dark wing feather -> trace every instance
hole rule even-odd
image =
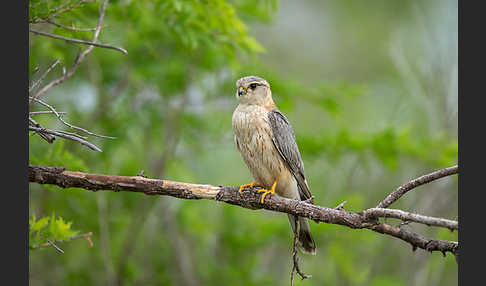
[[[304,167],[292,127],[287,119],[279,110],[275,108],[268,113],[268,117],[273,135],[272,138],[273,142],[279,153],[288,166],[290,170],[297,182],[301,200],[311,199],[311,194],[304,175]]]

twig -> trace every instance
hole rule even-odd
[[[95,145],[81,138],[67,134],[66,134],[62,132],[51,130],[44,128],[29,126],[29,130],[34,131],[38,133],[56,135],[56,136],[71,140],[76,141],[85,146],[95,151],[102,152],[102,150]]]
[[[49,143],[53,143],[53,142],[55,139],[55,137],[48,134],[45,134],[36,132],[38,135]],[[42,128],[42,126],[33,119],[30,117],[28,118],[29,122],[29,126],[33,126],[38,128]]]
[[[339,205],[334,208],[337,210],[344,210],[344,206],[347,202],[348,201],[343,201],[343,202],[339,204]]]
[[[84,32],[85,31],[94,31],[97,29],[95,28],[78,28],[74,27],[74,25],[71,27],[57,23],[49,19],[47,19],[46,22],[53,25],[67,30],[76,31]]]
[[[403,185],[398,188],[393,192],[387,196],[384,200],[377,205],[376,208],[386,208],[389,206],[401,197],[407,192],[419,186],[447,176],[453,175],[458,173],[458,165],[456,165],[451,167],[442,169],[420,177],[413,180]]]
[[[84,2],[86,2],[86,0],[81,0],[77,2],[72,3],[72,5],[66,8],[71,2],[72,1],[68,0],[66,3],[59,6],[54,9],[54,11],[59,11],[51,15],[49,19],[50,19],[54,18],[58,16],[75,8]],[[33,19],[28,22],[33,24],[46,22],[48,19],[36,18]]]
[[[44,184],[51,184],[66,188],[75,187],[93,191],[104,190],[134,192],[143,193],[147,195],[166,195],[184,199],[210,199],[250,209],[265,209],[308,218],[315,221],[341,225],[354,229],[369,229],[373,231],[395,237],[411,244],[414,249],[419,248],[429,251],[439,251],[443,253],[450,252],[454,254],[458,252],[458,241],[436,240],[424,237],[416,233],[383,223],[379,222],[375,219],[367,217],[363,214],[366,210],[358,213],[334,209],[276,196],[267,197],[264,204],[260,203],[261,194],[257,192],[257,188],[249,188],[250,191],[239,193],[237,187],[202,185],[164,180],[150,179],[138,176],[116,176],[67,171],[63,171],[57,167],[52,167],[29,165],[29,181]]]
[[[126,50],[122,48],[107,44],[104,44],[93,42],[77,39],[69,38],[49,33],[31,29],[29,29],[30,32],[36,34],[56,39],[64,40],[70,42],[87,45],[100,47],[109,49],[113,49],[122,52],[123,54],[127,54]]]
[[[102,138],[112,139],[116,139],[116,137],[107,136],[103,135],[98,135],[100,134],[93,133],[87,130],[70,124],[63,120],[59,113],[57,112],[55,108],[54,108],[48,104],[36,98],[30,97],[29,96],[30,99],[35,101],[46,107],[50,109],[63,124],[71,128],[85,133],[90,135]]]
[[[64,254],[64,251],[56,245],[51,241],[48,239],[47,238],[48,244],[49,244],[55,248],[56,250],[62,254]]]
[[[71,2],[71,0],[68,0],[67,2],[55,8],[54,7],[54,11],[59,11],[59,10],[64,8],[70,4]],[[81,0],[83,1],[85,0]]]
[[[59,60],[56,60],[51,64],[37,81],[35,81],[29,89],[29,94],[44,80],[47,75],[59,62]]]
[[[89,53],[93,50],[94,46],[92,45],[85,50],[80,54],[78,56],[68,72],[64,72],[62,76],[52,81],[46,85],[33,96],[33,98],[38,98],[46,92],[51,88],[55,86],[60,84],[71,77],[79,66]],[[100,14],[98,19],[98,23],[96,29],[94,33],[92,42],[96,42],[99,36],[101,30],[102,24],[107,6],[110,0],[105,0],[102,5],[100,9]],[[29,105],[31,104],[31,100],[29,100]]]
[[[61,133],[77,137],[82,139],[87,140],[88,138],[87,136],[83,136],[79,134],[73,132],[69,132],[61,130],[56,130],[57,132],[61,132]]]
[[[81,0],[79,1],[74,3],[70,6],[66,8],[59,11],[51,16],[51,18],[56,17],[75,8],[81,4],[87,1],[85,0]],[[64,7],[61,6],[63,9],[65,6]],[[55,9],[57,10],[59,7]]]
[[[430,226],[436,226],[443,227],[447,228],[451,230],[458,230],[458,222],[456,221],[441,218],[437,218],[403,211],[396,209],[375,208],[371,208],[364,211],[363,214],[367,217],[373,218],[382,217],[389,217],[399,219],[406,222],[414,222],[424,224]]]
[[[40,69],[39,65],[36,65],[34,69],[31,74],[31,76],[35,75]]]
[[[66,240],[58,240],[50,241],[48,238],[47,241],[49,242],[41,244],[32,246],[29,248],[34,249],[51,246],[58,247],[54,245],[54,242],[58,243],[59,242],[65,242],[70,241],[81,238],[86,238],[91,247],[93,246],[93,242],[91,240],[92,232],[88,232],[88,233],[77,235],[71,237]],[[62,250],[60,251],[63,253],[64,253]]]
[[[52,111],[32,111],[34,112],[29,112],[29,115],[33,115],[46,114],[56,114]],[[61,112],[57,111],[58,114],[61,115],[67,114],[67,112]]]
[[[294,273],[296,272],[300,275],[302,280],[313,277],[311,276],[313,275],[308,275],[302,272],[300,269],[298,262],[299,262],[298,253],[298,247],[299,239],[298,239],[300,231],[300,223],[299,218],[295,217],[296,226],[294,232],[293,252],[292,253],[293,263],[293,267],[291,273],[291,286],[293,286],[294,277]]]

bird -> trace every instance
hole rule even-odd
[[[238,192],[242,192],[246,187],[262,187],[257,191],[263,193],[260,200],[263,205],[266,196],[276,194],[282,197],[299,200],[312,201],[312,196],[304,172],[304,166],[294,133],[289,121],[274,103],[269,83],[261,77],[251,75],[240,78],[236,82],[236,96],[238,103],[232,115],[232,125],[235,145],[248,168],[254,181],[240,186]],[[288,214],[288,218],[292,229],[295,235],[298,220],[300,228],[297,239],[299,248],[305,253],[316,254],[316,245],[312,236],[309,224],[306,218]]]

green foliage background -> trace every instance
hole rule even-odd
[[[116,140],[91,138],[104,152],[94,152],[76,143],[57,139],[51,146],[34,134],[30,138],[30,163],[65,167],[69,169],[117,175],[136,175],[142,169],[148,177],[218,185],[239,185],[252,180],[234,145],[231,128],[231,116],[236,104],[234,83],[239,77],[252,74],[262,76],[270,82],[276,104],[292,123],[305,164],[308,182],[317,204],[332,207],[347,200],[346,209],[355,211],[374,206],[399,185],[417,176],[457,163],[457,1],[358,1],[152,0],[120,0],[109,3],[99,41],[121,46],[128,51],[127,56],[113,50],[95,48],[71,79],[49,91],[43,99],[66,113],[65,120],[95,132],[117,137]],[[29,271],[32,285],[288,285],[291,267],[291,231],[285,215],[263,211],[253,211],[210,201],[189,201],[127,193],[91,192],[30,184],[30,208],[32,235],[30,245],[40,244],[45,236],[58,238],[92,231],[93,248],[83,239],[58,244],[66,253],[60,254],[52,248],[30,250]],[[299,285],[457,285],[457,265],[453,257],[419,250],[412,252],[411,246],[401,241],[365,230],[353,230],[333,225],[310,223],[318,248],[316,256],[301,255],[302,269],[313,278],[295,282]],[[457,175],[414,190],[392,206],[422,214],[457,219]],[[29,60],[31,73],[37,65],[43,70],[57,58],[69,68],[82,46],[31,34]],[[55,19],[59,23],[83,28],[96,26],[100,1],[89,1]],[[49,17],[63,1],[30,0],[30,19]],[[65,36],[89,40],[92,32],[69,31],[47,24],[30,24],[34,28]],[[405,227],[435,238],[457,240],[457,233],[412,224]],[[36,118],[44,127],[65,129],[53,116],[39,114]],[[62,74],[57,67],[48,77],[46,82]]]

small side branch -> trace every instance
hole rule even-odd
[[[29,93],[33,91],[45,78],[50,71],[59,63],[59,60],[56,60],[51,64],[37,81],[35,81],[29,89]]]
[[[300,222],[298,218],[296,216],[295,220],[295,224],[296,224],[294,232],[294,238],[292,255],[293,265],[291,273],[291,286],[293,286],[295,272],[297,272],[300,276],[302,280],[307,279],[312,277],[312,275],[308,275],[304,273],[300,270],[298,253],[299,235],[298,235],[300,231]]]
[[[109,49],[113,49],[122,52],[123,54],[127,54],[127,51],[123,48],[107,44],[104,44],[88,41],[77,39],[69,38],[49,33],[31,29],[29,29],[30,32],[36,34],[52,38],[66,41],[74,43],[82,44],[87,45],[100,47]]]
[[[29,131],[34,131],[40,134],[48,134],[53,135],[67,139],[71,140],[76,141],[92,150],[99,152],[103,152],[100,148],[93,144],[85,140],[84,139],[74,135],[66,134],[66,132],[60,131],[56,131],[44,128],[39,127],[29,126]]]
[[[42,133],[37,132],[37,133],[41,138],[45,140],[49,143],[53,143],[55,139],[55,137],[48,134]],[[29,122],[29,128],[30,126],[38,128],[43,129],[43,128],[40,124],[30,117],[28,118]]]
[[[82,0],[75,2],[71,4],[70,0],[67,1],[67,2],[54,9],[55,13],[51,15],[49,19],[50,19],[54,18],[75,8],[86,1],[87,0]],[[48,19],[38,18],[37,17],[29,21],[31,24],[42,23],[46,22]]]
[[[100,10],[97,26],[93,34],[94,34],[92,40],[87,48],[79,54],[70,69],[66,72],[60,77],[50,82],[44,86],[38,91],[33,96],[33,98],[39,98],[51,88],[60,84],[72,77],[75,72],[79,66],[84,60],[87,56],[95,47],[93,44],[98,42],[97,41],[102,28],[102,25],[106,10],[109,0],[105,0],[102,4]],[[29,106],[31,103],[33,99],[29,99]],[[80,0],[78,4],[84,1]]]
[[[94,31],[97,29],[95,28],[77,28],[73,26],[72,27],[60,24],[48,19],[48,20],[45,21],[50,24],[67,30],[76,31],[84,32],[85,31]]]
[[[29,112],[29,115],[33,115],[46,114],[56,114],[52,111],[32,111],[34,112]],[[68,113],[65,112],[56,112],[60,115],[64,115]]]
[[[46,243],[41,244],[32,246],[29,248],[34,249],[46,247],[50,247],[51,246],[61,253],[64,253],[64,251],[58,247],[55,243],[64,242],[70,241],[78,239],[83,238],[87,239],[88,242],[91,247],[93,246],[93,241],[92,243],[91,237],[93,233],[89,232],[84,234],[76,235],[71,237],[66,240],[56,240],[52,241],[48,239]]]
[[[377,205],[376,208],[386,208],[403,196],[407,192],[419,186],[433,181],[438,179],[458,173],[458,165],[456,165],[451,167],[442,169],[420,177],[413,180],[403,185],[398,188],[393,192],[387,196],[384,200]]]
[[[403,221],[409,221],[419,223],[430,226],[434,226],[443,227],[447,228],[451,230],[458,230],[458,222],[456,221],[441,218],[437,218],[408,212],[396,209],[374,208],[370,208],[363,212],[366,217],[373,218],[383,217],[388,218],[394,218],[399,219]]]
[[[56,109],[51,106],[48,104],[38,99],[30,97],[30,99],[35,101],[44,106],[48,108],[51,112],[55,114],[59,121],[70,128],[83,132],[90,135],[102,138],[112,139],[116,139],[115,137],[100,135],[89,131],[80,127],[75,126],[70,124],[66,122],[56,110]]]

